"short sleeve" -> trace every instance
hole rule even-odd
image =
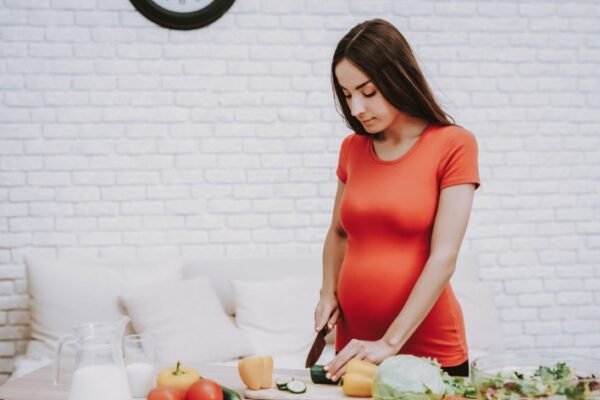
[[[457,129],[448,132],[448,139],[446,143],[445,152],[440,165],[440,190],[450,186],[470,183],[474,184],[476,190],[480,185],[479,171],[478,164],[478,146],[474,135],[470,132],[462,128],[457,127]]]
[[[348,167],[347,163],[350,144],[354,135],[353,134],[346,137],[342,142],[339,154],[338,163],[336,174],[340,180],[345,184],[348,176]]]

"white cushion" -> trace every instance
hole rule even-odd
[[[322,263],[320,254],[309,254],[310,255],[278,256],[265,256],[243,257],[237,256],[200,258],[186,261],[184,265],[184,279],[192,278],[198,276],[208,276],[228,314],[233,316],[235,312],[235,302],[232,284],[232,280],[255,281],[263,281],[269,279],[281,279],[289,276],[306,275],[321,275]]]
[[[284,354],[289,353],[306,356],[315,337],[314,324],[314,310],[319,297],[320,279],[318,275],[312,276],[295,276],[282,279],[265,281],[233,281],[236,309],[236,323],[250,341],[255,354]]]
[[[99,259],[51,259],[28,255],[26,262],[30,307],[32,339],[38,340],[48,355],[52,355],[55,342],[60,336],[70,332],[73,326],[88,322],[106,322],[118,320],[125,313],[119,304],[118,297],[126,288],[158,282],[174,282],[182,279],[182,263],[177,261],[159,261],[129,260],[114,261]]]
[[[135,330],[139,333],[152,335],[155,342],[156,358],[159,363],[175,364],[178,360],[185,364],[209,362],[234,359],[251,353],[250,345],[225,312],[208,278],[198,277],[193,279],[174,283],[149,286],[132,290],[122,295],[121,299],[128,312]]]
[[[471,353],[470,360],[484,352],[500,351],[504,349],[504,344],[499,315],[494,302],[492,286],[484,282],[470,282],[454,281],[452,285],[453,290],[462,309],[464,318],[467,337],[467,343]]]

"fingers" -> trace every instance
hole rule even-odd
[[[326,308],[321,305],[319,305],[315,311],[315,329],[316,331],[320,331],[322,327],[326,322],[328,317],[328,315],[325,309]]]
[[[318,306],[315,312],[315,330],[319,332],[326,323],[330,313],[326,308],[327,307],[319,306]]]
[[[328,379],[330,379],[335,382],[337,382],[345,373],[346,368],[346,364],[343,365],[343,366],[334,373],[332,373],[328,372],[327,375]]]
[[[353,340],[341,350],[332,361],[325,366],[327,372],[326,377],[336,382],[344,373],[346,368],[346,364],[348,361],[356,356],[360,349],[360,341]]]
[[[327,323],[329,330],[333,329],[333,328],[336,324],[339,317],[340,312],[339,308],[336,308],[331,315]]]
[[[327,324],[330,330],[336,323],[339,316],[339,307],[332,307],[329,305],[323,305],[319,304],[315,311],[315,330],[319,331]]]

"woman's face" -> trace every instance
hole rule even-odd
[[[385,131],[395,120],[399,116],[399,111],[386,100],[368,76],[346,59],[342,59],[335,68],[335,72],[338,83],[341,85],[346,101],[351,111],[351,114],[360,121],[364,129],[369,133],[374,134]]]

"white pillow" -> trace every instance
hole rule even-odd
[[[154,285],[136,289],[122,295],[121,299],[128,312],[137,333],[151,334],[155,342],[156,356],[158,363],[175,364],[178,360],[186,364],[231,360],[251,353],[251,347],[240,331],[226,314],[208,278],[201,277],[169,284]]]
[[[504,344],[499,315],[493,299],[493,291],[491,286],[484,282],[469,282],[455,281],[451,285],[463,312],[467,337],[467,342],[470,353],[470,360],[484,352],[502,351],[504,348]]]
[[[232,281],[236,305],[236,323],[251,343],[255,354],[296,354],[306,356],[316,335],[314,328],[314,309],[318,301],[321,282],[319,276],[311,276],[303,275],[268,281]]]
[[[125,313],[119,304],[118,297],[126,288],[160,282],[174,282],[182,279],[182,263],[177,261],[166,261],[122,260],[118,262],[100,259],[50,259],[37,256],[27,256],[26,263],[30,308],[32,339],[38,340],[48,355],[52,355],[55,342],[60,336],[71,332],[72,326],[88,322],[105,322],[116,321]]]

